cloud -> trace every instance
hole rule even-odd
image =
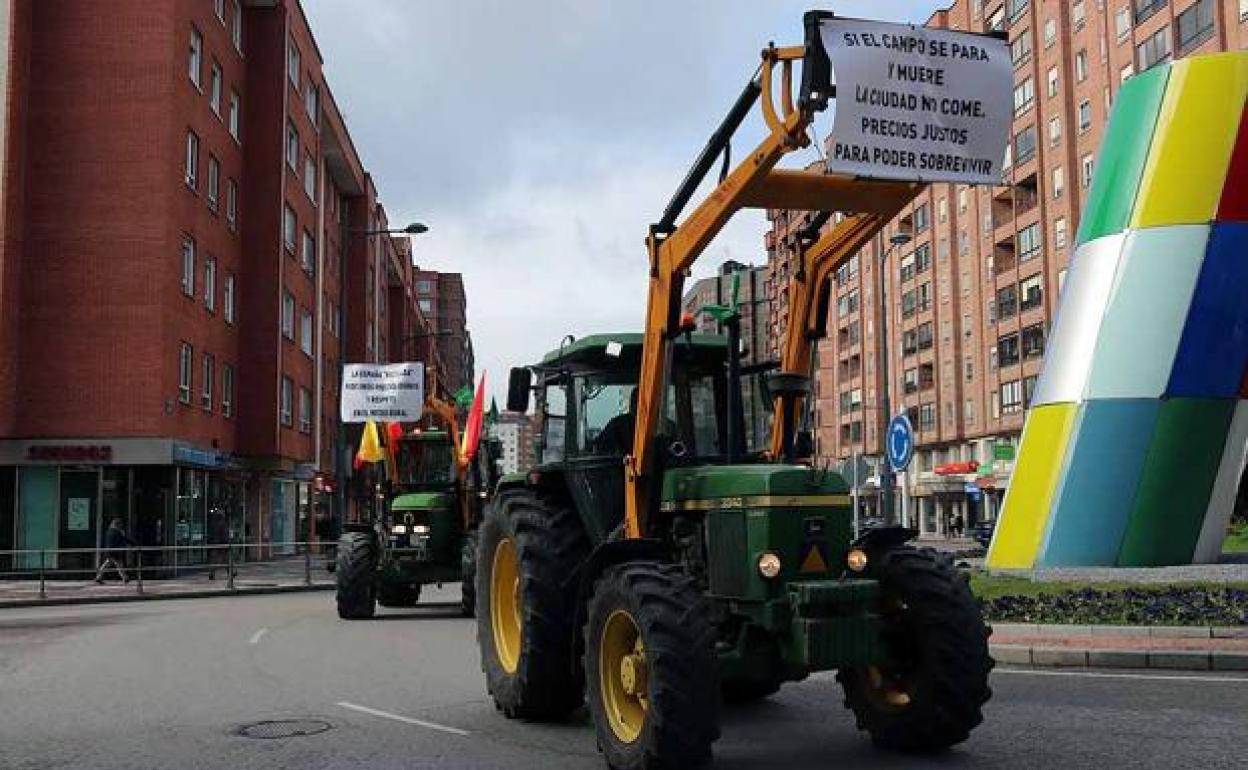
[[[374,176],[392,222],[427,221],[432,231],[415,242],[417,262],[428,268],[464,273],[478,370],[490,370],[491,390],[502,398],[508,367],[534,362],[566,333],[639,329],[644,313],[647,265],[643,239],[706,140],[757,65],[758,51],[772,39],[779,44],[799,42],[805,2],[733,0],[672,2],[594,3],[581,0],[478,0],[454,2],[302,0],[326,62],[327,77],[365,163]],[[765,221],[759,212],[742,212],[714,242],[700,260],[694,275],[708,274],[725,258],[762,264]],[[839,13],[922,22],[936,5],[930,1],[839,2]],[[752,124],[733,146],[738,160],[762,133]]]

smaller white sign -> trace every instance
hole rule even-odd
[[[349,423],[362,423],[370,420],[382,422],[415,422],[422,416],[424,400],[424,367],[422,362],[389,364],[349,364],[344,366],[341,390],[341,421]]]
[[[835,113],[827,161],[828,172],[875,178],[927,182],[939,181],[999,185],[1012,117],[1013,66],[1006,41],[985,35],[855,19],[831,18],[821,23],[821,37],[833,70],[836,88]]]
[[[91,502],[90,498],[68,498],[66,502],[66,529],[70,531],[85,531],[90,529],[90,522]]]

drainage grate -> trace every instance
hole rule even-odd
[[[314,735],[327,731],[333,727],[330,723],[322,720],[312,719],[291,719],[287,720],[266,720],[242,725],[236,730],[236,734],[243,737],[258,739],[278,739]]]

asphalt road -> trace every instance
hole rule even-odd
[[[432,605],[408,611],[385,611],[374,621],[339,622],[329,592],[0,611],[0,768],[188,769],[449,768],[604,768],[583,714],[559,726],[511,722],[497,713],[484,691],[472,621],[456,617],[457,588],[430,596]],[[834,681],[825,675],[788,687],[767,702],[726,710],[721,741],[716,744],[716,768],[936,768],[1244,767],[1248,676],[997,671],[985,722],[967,743],[943,755],[922,760],[879,752],[855,729]],[[310,720],[309,728],[330,727],[316,734],[264,739],[238,735],[244,724],[287,719]]]

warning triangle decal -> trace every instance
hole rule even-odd
[[[801,564],[800,573],[825,572],[828,570],[826,561],[821,552],[820,545],[816,543],[810,545],[808,551]]]

